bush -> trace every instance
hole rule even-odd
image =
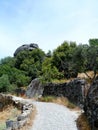
[[[9,89],[10,84],[9,80],[8,75],[4,74],[0,77],[0,92],[7,92]]]

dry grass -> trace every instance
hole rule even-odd
[[[13,106],[8,106],[4,111],[0,112],[0,130],[3,130],[6,126],[5,122],[6,122],[7,119],[16,120],[16,118],[20,113],[21,115],[21,111],[16,108]],[[25,127],[24,125],[21,129],[20,127],[20,130],[29,130],[30,128],[33,124],[33,122],[35,118],[37,112],[35,107],[33,107],[33,110],[31,114],[29,119],[25,125]]]
[[[77,126],[79,130],[91,130],[90,126],[86,117],[84,114],[85,113],[82,113],[77,120]]]
[[[1,112],[0,113],[0,130],[4,129],[6,126],[5,122],[6,122],[7,119],[10,119],[15,120],[17,115],[18,115],[22,112],[16,108],[15,107],[11,105],[12,106],[9,106]]]
[[[0,122],[6,121],[6,120],[10,118],[14,118],[22,112],[16,108],[15,107],[11,105],[12,106],[9,106],[4,110],[1,112],[0,113]]]
[[[88,79],[87,75],[84,73],[79,73],[78,76],[79,78],[83,78]],[[91,77],[95,76],[94,75],[94,72],[92,71],[87,71],[89,72],[85,72]]]
[[[73,103],[69,102],[69,100],[67,98],[63,97],[57,97],[49,96],[45,96],[47,97],[42,97],[39,99],[38,100],[38,101],[47,102],[51,102],[56,103],[60,105],[63,105],[71,109],[77,109],[77,105],[76,107]]]
[[[66,83],[71,81],[75,78],[71,78],[69,79],[64,79],[58,80],[56,79],[51,82],[53,83]]]

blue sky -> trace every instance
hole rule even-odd
[[[44,50],[46,52],[49,50],[53,50],[65,40],[70,41],[75,41],[78,43],[76,44],[83,43],[83,44],[88,43],[89,38],[98,38],[98,0],[46,0],[0,0],[0,58],[3,58],[7,56],[13,56],[15,49],[23,44],[36,43],[38,44],[40,48]]]

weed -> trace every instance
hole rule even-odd
[[[83,113],[78,117],[77,122],[77,126],[79,130],[91,130],[90,125],[84,113]]]

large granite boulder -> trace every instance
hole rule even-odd
[[[85,100],[84,109],[86,115],[91,125],[92,129],[93,130],[98,130],[98,80],[95,80],[92,84],[88,92],[87,96]]]
[[[35,97],[40,97],[38,96],[42,95],[43,91],[43,86],[41,84],[39,79],[37,78],[33,80],[32,80],[30,84],[27,89],[26,94],[26,96],[30,97],[28,98]]]
[[[34,49],[39,48],[37,44],[33,43],[29,44],[25,44],[17,48],[14,54],[15,57],[20,51],[26,50],[30,50],[30,51]]]

